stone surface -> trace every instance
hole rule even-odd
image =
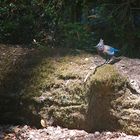
[[[0,123],[24,123],[34,125],[41,128],[42,122],[44,127],[47,127],[51,125],[59,125],[65,127],[71,128],[84,129],[91,132],[96,131],[101,131],[106,130],[115,131],[119,130],[127,133],[136,135],[140,134],[140,92],[139,94],[140,86],[140,59],[135,59],[123,58],[118,62],[112,65],[108,64],[102,65],[104,61],[101,57],[83,52],[73,53],[73,50],[55,49],[46,48],[46,50],[38,49],[28,49],[17,46],[9,46],[1,45],[0,48],[1,51],[0,62]]]
[[[89,99],[90,99],[89,103],[88,114],[88,118],[87,118],[91,131],[100,130],[120,130],[130,134],[136,134],[136,135],[140,134],[140,110],[139,112],[140,106],[140,94],[136,92],[135,87],[132,88],[129,81],[124,76],[122,72],[121,72],[113,66],[108,65],[104,65],[98,69],[94,75],[93,74],[90,81]]]
[[[0,126],[0,138],[4,140],[140,140],[140,136],[136,136],[128,135],[124,133],[118,132],[111,132],[107,131],[103,132],[87,133],[86,131],[82,130],[81,130],[62,128],[58,126],[56,127],[49,127],[41,129],[38,129],[32,128],[28,126],[4,126]],[[15,129],[18,129],[18,131],[15,131]],[[9,128],[9,127],[10,127],[10,131]]]
[[[131,59],[123,57],[121,61],[115,64],[118,69],[119,69],[120,73],[121,73],[127,76],[129,80],[129,83],[132,88],[132,89],[136,91],[136,93],[140,94],[140,60],[138,59]]]

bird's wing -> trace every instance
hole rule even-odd
[[[110,46],[106,45],[104,45],[104,47],[107,51],[108,50],[116,52],[119,51],[119,50]]]
[[[114,55],[114,48],[111,47],[107,45],[104,45],[104,53],[105,53],[109,55]]]

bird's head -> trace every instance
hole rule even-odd
[[[103,47],[104,46],[104,42],[103,39],[100,39],[99,43],[94,47],[96,48]]]

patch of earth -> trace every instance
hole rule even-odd
[[[124,133],[120,132],[111,132],[107,131],[105,132],[101,132],[101,133],[97,131],[94,133],[87,133],[86,131],[82,130],[70,129],[64,128],[58,127],[60,126],[54,127],[51,126],[46,128],[41,129],[31,128],[31,127],[26,125],[24,126],[13,126],[7,125],[5,126],[0,126],[0,139],[5,140],[140,140],[140,135],[138,136],[128,135]]]

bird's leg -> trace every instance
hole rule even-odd
[[[114,61],[115,60],[115,56],[112,56],[111,59],[111,61]]]
[[[108,63],[113,64],[121,60],[121,59],[114,56],[113,56],[110,62]]]
[[[109,57],[108,62],[109,65],[112,61],[112,57]]]
[[[105,64],[107,64],[109,60],[108,56],[105,54],[105,60],[106,58]]]
[[[110,59],[108,63],[110,64],[113,63],[114,59],[115,61],[115,56],[110,56]]]
[[[104,63],[105,64],[107,64],[109,60],[107,58]]]
[[[110,60],[109,57],[106,61],[106,64],[108,64]]]

